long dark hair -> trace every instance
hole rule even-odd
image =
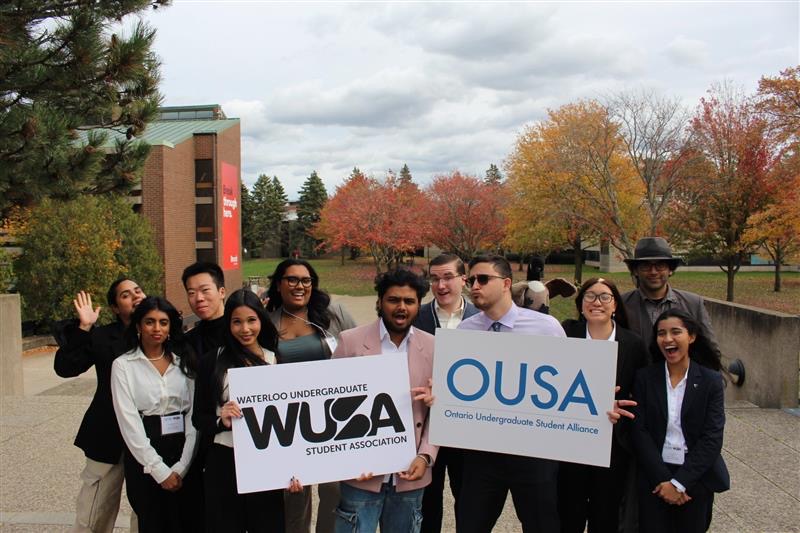
[[[585,317],[582,314],[582,304],[584,295],[590,287],[598,283],[604,284],[611,290],[616,306],[614,320],[618,326],[629,329],[629,324],[626,309],[619,291],[615,283],[605,278],[597,277],[593,277],[584,282],[580,288],[576,296],[575,301],[579,321],[585,321]]]
[[[699,323],[690,315],[681,309],[673,308],[662,313],[656,320],[653,327],[652,338],[650,346],[650,350],[654,361],[663,360],[664,356],[659,347],[657,341],[657,333],[660,322],[669,318],[675,318],[679,319],[690,334],[695,335],[695,341],[689,345],[689,355],[690,359],[708,368],[718,371],[722,371],[722,366],[719,354],[713,350],[708,338],[704,335]]]
[[[225,303],[224,320],[225,325],[224,336],[224,346],[217,357],[214,369],[214,395],[217,399],[219,405],[223,405],[222,391],[223,393],[225,375],[230,368],[262,365],[267,364],[259,356],[246,349],[231,333],[231,324],[233,312],[238,308],[244,306],[254,311],[261,324],[257,340],[259,345],[275,352],[277,344],[278,334],[276,329],[268,317],[258,296],[248,289],[239,289],[231,294]]]
[[[163,311],[168,317],[170,322],[169,333],[163,345],[166,358],[172,360],[172,354],[176,353],[180,357],[179,367],[184,374],[190,377],[195,377],[197,368],[195,353],[185,338],[182,326],[182,319],[176,308],[167,300],[159,296],[148,296],[137,305],[131,317],[131,321],[126,332],[126,339],[130,348],[138,347],[142,349],[137,328],[147,313],[154,310]]]
[[[330,314],[328,310],[330,303],[330,296],[324,291],[319,288],[319,278],[313,267],[306,260],[290,258],[279,263],[270,278],[270,285],[267,292],[268,299],[267,310],[272,311],[282,307],[283,303],[281,295],[278,287],[287,269],[292,266],[304,266],[308,271],[312,280],[311,293],[308,305],[308,320],[312,323],[326,330],[329,328],[331,320]],[[321,334],[318,330],[316,334]]]
[[[117,307],[117,289],[120,284],[125,281],[130,281],[136,283],[135,281],[127,277],[120,277],[113,282],[110,286],[106,294],[106,298],[108,305],[117,321],[122,322],[122,321],[118,313],[113,312],[113,307]]]

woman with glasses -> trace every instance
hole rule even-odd
[[[331,302],[328,294],[319,288],[319,279],[316,272],[308,262],[300,259],[287,259],[280,263],[270,277],[270,285],[267,292],[267,312],[278,333],[277,355],[278,364],[329,359],[336,347],[338,334],[342,331],[356,327],[355,322],[342,306]],[[290,533],[306,533],[310,530],[311,512],[311,487],[305,487],[300,493],[285,493],[286,507],[286,530]],[[317,533],[330,533],[334,531],[335,517],[334,510],[338,504],[339,494],[338,482],[319,485],[319,504],[316,529]]]
[[[583,532],[588,522],[588,531],[617,531],[621,500],[632,457],[632,448],[629,441],[630,422],[623,418],[614,426],[610,467],[606,468],[572,463],[561,463],[559,467],[558,501],[562,532]],[[617,341],[616,384],[618,389],[616,399],[629,399],[636,371],[646,365],[646,349],[640,337],[627,329],[628,325],[627,315],[618,290],[613,281],[602,278],[591,278],[582,285],[576,297],[577,320],[569,319],[561,323],[568,337],[602,341]]]

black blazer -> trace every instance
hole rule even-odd
[[[640,336],[628,329],[617,326],[616,332],[617,352],[616,375],[616,385],[620,386],[620,390],[616,395],[617,399],[631,399],[634,379],[636,372],[647,365],[648,353]],[[614,426],[614,437],[615,443],[620,445],[629,452],[633,452],[628,437],[630,430],[629,419],[624,418]],[[567,336],[574,338],[586,338],[586,321],[568,319],[561,323]]]
[[[419,313],[412,325],[417,328],[431,334],[435,335],[435,332],[438,320],[435,314],[435,300],[433,300],[421,306]],[[464,298],[464,302],[465,306],[462,320],[478,313],[479,311],[470,301]]]
[[[722,375],[691,360],[688,372],[685,394],[681,408],[681,424],[688,451],[683,465],[672,475],[662,459],[662,449],[665,438],[668,414],[665,364],[663,360],[639,371],[635,380],[633,393],[638,405],[634,410],[636,417],[633,422],[632,438],[640,469],[640,475],[646,476],[647,486],[652,488],[662,482],[674,478],[685,487],[690,495],[696,483],[701,482],[709,489],[715,492],[722,492],[730,488],[730,476],[721,455],[725,421],[723,380]]]
[[[56,353],[54,361],[54,369],[58,376],[67,378],[78,376],[94,366],[97,378],[97,386],[93,399],[84,416],[75,440],[75,445],[82,449],[87,457],[93,460],[108,464],[117,464],[121,458],[124,446],[113,407],[110,385],[111,369],[114,360],[129,349],[124,339],[124,325],[120,322],[94,328],[87,332],[80,329],[77,321],[73,321],[66,326],[64,333],[66,344],[60,347]]]

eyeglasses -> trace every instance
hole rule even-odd
[[[441,282],[447,284],[456,279],[460,279],[464,276],[456,275],[446,275],[442,277],[434,276],[430,276],[429,279],[431,285],[437,285]]]
[[[487,284],[490,279],[494,278],[501,279],[505,279],[504,276],[484,274],[469,276],[466,281],[467,286],[471,287],[475,284],[476,280],[478,284],[482,286]]]
[[[641,272],[648,272],[653,269],[658,272],[666,272],[669,268],[669,264],[665,262],[651,262],[647,263],[639,263],[637,266],[637,270]]]
[[[290,288],[293,288],[300,284],[304,287],[307,288],[312,286],[313,280],[311,277],[305,277],[301,278],[296,276],[284,276],[281,280],[285,280]]]
[[[609,293],[603,293],[585,292],[583,296],[583,301],[588,303],[592,303],[598,300],[602,303],[606,304],[611,303],[614,299],[613,294]]]

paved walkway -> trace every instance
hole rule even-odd
[[[0,400],[0,532],[66,532],[74,519],[74,499],[83,462],[82,452],[71,443],[95,389],[94,373],[66,380],[57,377],[52,370],[53,350],[28,352],[24,357],[25,396],[21,397],[5,397]],[[800,413],[780,410],[760,409],[746,403],[727,404],[727,419],[723,454],[731,474],[732,490],[717,496],[711,532],[781,532],[800,531]],[[365,323],[375,318],[373,297],[340,297],[339,301],[349,308],[359,323]],[[509,497],[504,513],[494,531],[503,533],[517,533],[519,528]],[[124,499],[116,531],[126,531],[130,508]],[[445,515],[445,532],[455,531],[452,511]]]

